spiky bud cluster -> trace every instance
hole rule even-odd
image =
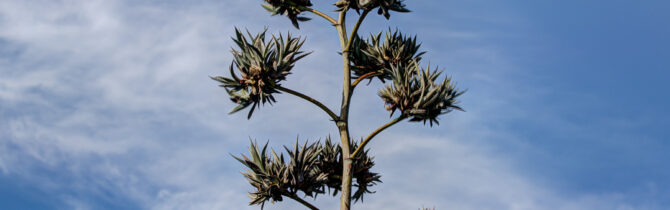
[[[267,102],[272,103],[276,101],[272,94],[277,93],[276,87],[280,85],[279,82],[284,81],[296,62],[309,54],[299,50],[305,41],[297,37],[292,37],[289,33],[285,38],[281,35],[278,37],[273,36],[268,42],[265,38],[266,30],[254,36],[247,32],[248,38],[243,35],[237,28],[236,31],[236,36],[233,40],[239,48],[239,50],[232,49],[234,59],[229,68],[232,79],[221,76],[211,78],[220,82],[220,86],[225,88],[229,95],[232,101],[238,104],[230,113],[234,113],[252,105],[252,107],[248,114],[250,118],[255,108]],[[239,77],[235,71],[235,68],[240,73]]]
[[[396,109],[400,111],[403,116],[410,117],[410,121],[429,121],[431,126],[435,123],[439,124],[437,117],[443,114],[448,113],[455,109],[463,111],[457,104],[456,98],[465,92],[458,91],[452,83],[450,77],[445,77],[440,83],[436,82],[442,72],[438,70],[431,71],[430,67],[423,69],[419,67],[417,62],[414,62],[406,66],[394,66],[391,70],[392,83],[387,85],[379,91],[379,96],[383,99],[386,104],[386,109],[390,111],[392,116]]]
[[[251,142],[250,151],[251,159],[243,154],[241,158],[232,156],[249,168],[243,174],[256,190],[248,195],[252,198],[251,205],[261,205],[268,201],[274,202],[283,200],[283,196],[296,197],[298,192],[303,192],[305,196],[313,197],[326,193],[326,188],[333,191],[333,197],[341,190],[342,156],[342,150],[328,138],[323,145],[319,142],[310,144],[306,143],[301,146],[296,143],[292,149],[285,147],[288,157],[288,161],[283,154],[277,154],[273,149],[269,156],[266,143],[261,150],[256,142]],[[380,181],[380,174],[369,172],[374,164],[373,159],[364,152],[355,159],[353,176],[356,180],[358,189],[352,197],[356,200],[362,199],[365,193],[374,193],[368,189]]]
[[[405,36],[397,30],[392,32],[389,28],[386,35],[382,41],[381,32],[375,35],[371,35],[369,39],[365,41],[356,36],[352,42],[352,47],[350,57],[352,68],[351,68],[354,73],[354,79],[375,71],[377,79],[378,77],[383,83],[385,79],[391,79],[390,71],[393,66],[398,66],[407,65],[413,62],[417,62],[421,60],[421,56],[426,52],[419,52],[421,44],[417,43],[416,35],[413,37]]]
[[[353,185],[358,188],[357,189],[352,196],[355,201],[362,200],[364,195],[374,193],[370,188],[380,182],[381,175],[370,171],[375,164],[372,157],[368,155],[368,151],[366,150],[353,158],[354,162],[352,164],[353,171],[352,172],[352,177],[356,179],[356,184]],[[334,197],[341,188],[341,184],[342,180],[338,177],[342,174],[342,165],[343,161],[342,150],[340,146],[331,142],[330,138],[327,138],[322,148],[323,150],[320,157],[321,164],[319,164],[320,170],[332,175],[330,179],[326,182],[326,187],[333,191],[333,195]],[[350,145],[350,150],[353,150],[358,147],[358,142],[353,141]]]
[[[306,10],[307,8],[312,6],[311,0],[265,0],[266,4],[261,5],[273,15],[273,16],[278,14],[287,16],[291,21],[293,25],[297,28],[299,28],[299,21],[307,21],[311,19],[303,16],[299,16],[302,12]]]
[[[370,11],[378,7],[378,14],[383,15],[386,19],[390,19],[390,15],[389,11],[404,12],[410,12],[410,10],[406,9],[403,3],[404,0],[341,0],[335,3],[339,11],[350,9],[356,10],[357,12],[361,11],[359,10]]]

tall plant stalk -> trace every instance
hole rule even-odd
[[[339,14],[336,19],[314,8],[309,0],[265,0],[264,7],[274,15],[283,15],[288,17],[296,28],[309,18],[302,16],[302,12],[310,12],[326,20],[336,28],[341,48],[343,77],[342,98],[339,116],[317,100],[297,91],[281,86],[281,82],[286,79],[296,62],[309,54],[299,51],[305,40],[289,36],[272,37],[268,42],[264,32],[254,36],[249,32],[247,37],[237,29],[234,40],[239,49],[233,50],[234,60],[230,67],[231,78],[220,76],[211,78],[221,83],[234,103],[238,104],[231,113],[250,107],[248,118],[252,116],[255,109],[266,103],[276,102],[273,94],[282,92],[296,96],[309,102],[326,112],[337,127],[340,135],[340,145],[333,144],[328,137],[324,144],[317,142],[299,147],[298,143],[292,148],[285,147],[287,158],[272,151],[268,155],[267,144],[261,148],[256,142],[251,143],[250,156],[234,157],[249,168],[244,175],[257,191],[250,193],[252,204],[264,205],[266,201],[282,201],[284,197],[292,199],[310,209],[319,209],[301,198],[298,191],[309,197],[326,193],[326,188],[340,194],[340,210],[350,210],[352,200],[362,200],[363,195],[373,193],[369,188],[380,182],[380,174],[369,171],[374,165],[373,158],[368,155],[366,147],[371,140],[386,129],[404,120],[437,123],[437,116],[459,109],[455,98],[463,93],[455,89],[449,77],[437,83],[441,71],[420,68],[418,64],[424,52],[418,52],[419,45],[415,38],[405,37],[401,33],[389,31],[383,40],[380,34],[371,36],[369,40],[362,40],[358,32],[369,13],[374,10],[388,19],[389,11],[408,12],[402,0],[340,0],[335,3]],[[362,80],[378,78],[383,82],[390,81],[379,93],[392,115],[398,110],[400,115],[374,131],[360,142],[352,141],[349,129],[349,109],[354,90]],[[347,33],[346,19],[349,10],[354,10],[360,14],[350,33]],[[355,178],[357,189],[355,193],[351,190]]]
[[[352,160],[350,156],[350,144],[348,122],[349,108],[351,95],[349,94],[351,86],[350,80],[351,76],[349,61],[349,51],[347,48],[347,44],[348,38],[346,32],[346,11],[341,11],[339,17],[337,27],[342,50],[343,68],[343,88],[341,110],[339,119],[337,124],[340,134],[340,139],[343,156],[341,198],[340,203],[341,209],[349,209],[350,207],[352,173]]]

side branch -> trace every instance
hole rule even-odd
[[[317,15],[322,17],[334,25],[336,25],[338,24],[336,20],[328,15],[319,11],[319,10],[314,9],[310,8],[306,8],[306,12],[307,11],[311,12]]]
[[[297,7],[297,9],[304,11],[308,11],[313,13],[317,15],[322,17],[333,24],[333,25],[337,25],[337,21],[331,17],[326,14],[323,13],[318,10],[303,6],[290,2],[288,2],[289,5]]]
[[[291,196],[286,196],[298,202],[311,209],[312,210],[319,210],[318,208],[304,200],[305,199],[301,199],[299,196],[295,195],[289,195]]]
[[[356,79],[352,84],[352,91],[353,93],[353,89],[364,79],[374,76],[375,76],[380,72],[369,72],[365,74]]]
[[[323,110],[331,117],[333,121],[337,122],[339,119],[339,117],[327,107],[317,100],[298,92],[281,86],[276,86],[275,88],[277,89],[296,96],[306,100],[314,104]]]
[[[360,146],[352,153],[351,157],[355,158],[355,157],[363,151],[365,146],[378,134],[389,127],[407,118],[407,116],[403,115],[402,115],[397,118],[391,121],[372,132],[367,138],[363,140]]]
[[[352,31],[346,46],[345,51],[349,51],[351,47],[354,37],[356,36],[361,24],[366,17],[370,10],[364,10],[360,17],[359,18]]]

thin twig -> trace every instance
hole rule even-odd
[[[360,17],[359,18],[352,31],[346,46],[345,51],[349,51],[353,42],[355,36],[357,36],[357,33],[360,27],[360,26],[367,15],[370,11],[371,10],[364,10]]]
[[[300,5],[290,2],[286,2],[290,5],[295,7],[300,10],[304,11],[308,11],[313,13],[317,15],[322,17],[334,25],[337,25],[337,21],[331,17],[324,13],[318,10]]]
[[[365,146],[378,134],[389,127],[407,118],[407,116],[406,115],[402,115],[397,118],[391,121],[372,132],[367,138],[363,140],[360,146],[352,153],[351,157],[355,158],[357,155],[363,151]]]
[[[310,8],[307,8],[307,11],[311,12],[317,15],[322,17],[334,25],[337,25],[337,21],[328,15],[319,11],[319,10],[314,9]]]
[[[379,72],[369,72],[365,74],[356,79],[352,84],[352,93],[353,91],[353,90],[362,80],[372,76],[376,76]]]
[[[314,104],[323,110],[331,117],[333,121],[337,122],[339,119],[339,117],[327,107],[320,102],[315,99],[298,92],[281,86],[276,86],[275,88],[277,89],[293,95],[297,96],[310,102]]]

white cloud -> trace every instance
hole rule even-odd
[[[624,209],[631,208],[615,195],[599,195],[561,194],[523,174],[521,169],[514,166],[513,160],[507,159],[481,148],[474,144],[449,138],[429,135],[410,135],[394,132],[381,136],[384,142],[376,142],[378,170],[383,171],[384,184],[378,188],[379,192],[371,197],[370,202],[365,204],[365,209],[411,209],[422,205],[439,209],[461,209],[465,210],[500,209],[521,210],[544,209],[569,210],[586,209]]]
[[[229,61],[233,25],[259,30],[267,20],[272,25],[290,26],[284,18],[266,18],[257,4],[244,1],[182,3],[172,2],[147,4],[130,1],[73,1],[29,1],[12,0],[0,2],[0,39],[19,52],[0,59],[0,109],[9,109],[17,113],[0,113],[3,118],[0,131],[6,132],[0,141],[0,169],[6,174],[24,177],[27,181],[57,193],[66,188],[84,192],[112,191],[150,209],[257,209],[247,206],[245,192],[249,189],[239,172],[242,167],[229,158],[228,153],[242,153],[248,136],[261,140],[272,139],[271,145],[291,144],[300,130],[302,139],[323,137],[326,132],[336,133],[325,115],[307,103],[282,95],[278,104],[264,107],[248,122],[243,114],[230,116],[225,113],[232,107],[221,90],[206,76],[224,73]],[[362,206],[367,209],[409,209],[434,205],[442,209],[627,209],[613,195],[564,195],[542,186],[514,168],[514,161],[480,147],[484,138],[514,136],[489,128],[485,122],[490,112],[474,111],[445,121],[447,130],[462,130],[445,138],[443,133],[432,131],[422,137],[392,130],[379,138],[375,152],[385,183],[378,187],[378,193],[370,196]],[[315,96],[333,107],[339,102],[339,82],[330,78],[339,78],[338,61],[333,37],[328,36],[333,30],[304,27],[309,35],[307,46],[316,51],[297,70],[286,86],[307,89]],[[386,113],[379,109],[371,110],[367,105],[380,108],[381,104],[376,98],[374,90],[357,90],[356,104],[352,112],[363,119],[351,128],[358,133],[363,133],[386,121]],[[490,65],[504,65],[502,56],[489,49],[483,48],[464,52],[471,56],[487,57]],[[51,177],[33,173],[37,168],[56,170],[63,176],[72,176],[68,183],[59,183]],[[89,209],[96,204],[63,194],[63,201],[75,209]],[[473,39],[482,37],[474,32],[449,32],[451,38]],[[494,82],[497,75],[470,75],[473,81]],[[338,199],[321,197],[318,203],[323,206],[334,206]],[[505,98],[492,96],[482,103],[508,103]],[[276,209],[294,209],[297,205],[289,201],[278,205]],[[450,140],[468,136],[473,142]],[[248,3],[258,10],[247,11]],[[308,24],[319,24],[316,19]],[[411,130],[404,126],[398,130]]]

